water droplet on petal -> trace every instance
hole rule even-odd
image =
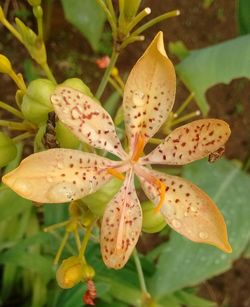
[[[46,178],[48,182],[53,182],[53,177],[49,176],[46,177]]]
[[[136,91],[135,91],[132,98],[133,102],[136,106],[143,106],[146,102],[146,95],[142,92],[138,90]]]
[[[47,196],[51,201],[55,202],[64,201],[68,201],[73,200],[76,189],[70,184],[60,183],[56,185],[55,185],[48,190],[47,195]]]
[[[64,114],[68,114],[69,113],[69,109],[67,108],[63,108],[62,111]]]
[[[197,208],[193,206],[191,206],[190,209],[192,212],[196,212],[197,210]]]
[[[63,163],[59,162],[57,164],[57,168],[59,169],[63,169],[64,167]]]
[[[207,239],[208,237],[208,233],[206,232],[200,232],[199,235],[200,238],[203,239]]]
[[[186,217],[190,214],[188,212],[184,212],[184,216]]]
[[[175,228],[180,228],[181,226],[181,222],[179,220],[175,219],[174,220],[173,218],[172,223]]]

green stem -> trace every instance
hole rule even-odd
[[[158,145],[164,141],[163,139],[154,138],[150,138],[149,141],[149,143],[153,144]]]
[[[47,61],[45,64],[41,65],[42,68],[46,74],[49,80],[53,82],[55,84],[57,84],[57,82],[53,75],[53,74],[47,63]]]
[[[16,130],[29,130],[30,127],[28,125],[21,123],[10,121],[4,120],[0,120],[0,126],[8,127],[9,129]]]
[[[74,235],[78,251],[80,251],[81,245],[80,237],[77,229],[74,230]]]
[[[194,93],[192,92],[181,105],[177,111],[173,113],[176,114],[177,116],[179,115],[184,111],[193,98],[194,97]]]
[[[55,229],[60,228],[65,226],[70,222],[68,221],[69,220],[65,221],[49,226],[44,228],[43,231],[46,232],[54,231]]]
[[[114,80],[110,77],[108,81],[109,81],[109,82],[119,94],[122,98],[123,94],[123,93],[120,87],[115,80]]]
[[[154,18],[140,27],[131,34],[131,35],[136,36],[143,32],[147,29],[160,22],[166,19],[180,15],[180,11],[178,10],[175,10],[168,12],[159,16],[155,18]]]
[[[141,265],[139,257],[136,249],[134,249],[133,255],[138,275],[140,286],[143,293],[144,294],[146,294],[150,296],[147,290],[147,289],[142,268]]]
[[[115,38],[117,33],[116,20],[114,20],[112,15],[111,13],[104,2],[102,1],[104,0],[97,0],[98,3],[101,7],[105,13],[108,21],[111,27],[113,36]]]
[[[62,240],[58,250],[55,258],[53,262],[55,266],[57,264],[58,264],[59,261],[63,250],[66,243],[69,237],[69,232],[66,231],[64,236]]]
[[[98,100],[100,99],[104,91],[110,76],[111,72],[114,67],[116,62],[119,55],[120,54],[116,51],[114,49],[110,60],[110,61],[109,65],[106,70],[101,81],[97,90],[96,95],[95,95]]]
[[[151,9],[148,7],[143,10],[137,15],[132,20],[129,24],[127,30],[129,33],[140,21],[151,13]]]
[[[171,122],[171,126],[177,125],[178,124],[184,121],[188,120],[192,118],[200,115],[200,111],[198,110],[199,111],[195,111],[181,117],[176,119]]]
[[[9,104],[3,103],[5,102],[0,101],[0,108],[1,108],[11,113],[17,117],[21,119],[23,119],[24,118],[22,113],[13,107],[8,105]]]
[[[20,90],[24,91],[25,92],[26,92],[26,88],[27,89],[25,84],[22,78],[21,78],[12,70],[9,74],[9,75],[16,84]]]
[[[133,36],[130,35],[129,37],[125,39],[121,45],[120,49],[123,49],[128,45],[137,41],[142,42],[140,41],[144,41],[145,37],[141,35],[142,36],[135,36],[131,35]]]
[[[26,132],[13,138],[12,139],[13,142],[16,143],[17,143],[23,140],[31,137],[35,135],[34,134],[29,132]]]
[[[12,34],[14,36],[23,44],[23,41],[21,36],[19,32],[9,23],[7,19],[3,19],[2,23]]]
[[[107,3],[108,9],[111,15],[114,22],[116,23],[116,16],[114,8],[112,1],[113,0],[107,0]]]
[[[94,221],[86,228],[86,232],[85,232],[83,240],[80,248],[79,255],[80,258],[84,258],[85,251],[89,240],[91,235],[92,228],[94,225],[95,221]]]

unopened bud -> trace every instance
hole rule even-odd
[[[1,73],[5,73],[7,74],[11,73],[12,69],[11,63],[10,63],[9,59],[5,56],[1,54],[0,55],[0,71]]]
[[[166,222],[161,213],[155,211],[155,207],[153,205],[150,201],[147,201],[142,203],[142,209],[143,217],[142,230],[147,233],[155,233],[160,231],[166,226]]]
[[[32,6],[40,6],[41,4],[41,0],[28,0],[28,3]]]
[[[85,265],[81,259],[77,256],[71,256],[63,261],[56,273],[56,278],[58,283],[60,287],[64,289],[68,289],[73,287],[81,281],[83,277],[84,267]]]
[[[83,275],[83,279],[86,281],[91,280],[93,279],[95,275],[95,271],[93,267],[87,264],[85,264],[84,269]]]
[[[11,138],[10,138],[2,132],[0,132],[0,168],[6,165],[16,157],[17,151],[16,145],[14,143]]]

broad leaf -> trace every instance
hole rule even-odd
[[[156,272],[151,281],[150,285],[151,291],[155,296],[159,298],[182,288],[195,285],[206,279],[228,270],[231,266],[232,262],[239,257],[244,250],[250,238],[249,218],[250,214],[249,197],[250,176],[241,171],[235,164],[225,160],[221,160],[212,165],[204,161],[199,161],[185,167],[184,170],[184,176],[198,185],[211,196],[222,212],[228,226],[228,236],[233,249],[232,254],[226,254],[218,250],[213,247],[194,243],[185,239],[176,233],[172,233],[170,241],[166,243],[158,262]]]
[[[100,40],[105,20],[105,15],[104,13],[98,4],[96,0],[70,0],[72,1],[65,0],[61,0],[66,18],[69,22],[73,24],[86,38],[90,44],[92,48],[96,51],[98,47],[98,44]]]
[[[248,0],[238,0],[237,16],[238,18],[238,25],[240,33],[240,34],[244,35],[245,34],[250,33],[250,1]]]
[[[191,52],[189,56],[184,59],[176,68],[178,74],[180,78],[191,92],[194,92],[197,103],[204,115],[208,114],[209,108],[205,95],[206,90],[218,83],[229,83],[232,79],[244,77],[250,78],[250,35],[245,35],[213,46]],[[224,101],[218,101],[218,103],[227,103]]]

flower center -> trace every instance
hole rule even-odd
[[[145,138],[140,132],[137,136],[135,143],[136,144],[135,147],[131,160],[132,163],[134,163],[138,161],[138,160],[141,156],[143,152],[145,145]]]

